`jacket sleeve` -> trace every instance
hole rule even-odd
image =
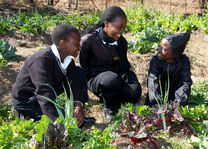
[[[53,68],[52,70],[53,65],[46,57],[42,56],[40,56],[40,57],[31,64],[30,63],[29,69],[29,73],[31,77],[31,80],[34,85],[36,89],[35,91],[36,97],[37,100],[40,105],[42,111],[44,115],[46,115],[54,121],[58,118],[58,114],[56,109],[54,105],[49,101],[43,98],[43,97],[50,98],[52,100],[56,99],[55,98],[55,96],[51,88],[46,85],[47,84],[51,86],[53,86],[53,84],[51,84],[52,80]],[[44,96],[42,97],[40,96]]]
[[[89,69],[90,53],[91,49],[90,44],[90,38],[89,40],[88,35],[84,35],[86,36],[82,37],[81,41],[80,45],[81,43],[81,48],[79,56],[79,62],[81,66],[84,70],[87,77],[88,79],[90,75],[90,71],[89,73],[90,69]]]
[[[121,59],[121,64],[123,68],[121,69],[123,69],[123,73],[126,73],[130,70],[131,66],[129,61],[127,57],[128,45],[128,43],[126,39],[122,36],[121,38],[124,39],[120,41],[123,41],[121,43],[123,44],[124,48],[124,50],[122,50],[118,51],[122,53],[120,53]]]
[[[177,85],[178,89],[175,92],[175,100],[179,102],[181,106],[182,104],[183,106],[187,104],[189,95],[190,95],[191,88],[192,82],[191,77],[190,66],[190,62],[188,58],[189,57],[185,57],[185,59],[183,63],[181,64],[183,65],[182,70],[180,73],[181,73],[181,78],[178,84]]]
[[[69,77],[70,83],[69,81],[72,90],[74,101],[75,102],[81,102],[82,104],[88,101],[87,86],[87,84],[85,74],[82,68],[80,67],[76,67],[76,68],[72,75],[71,74],[72,78]]]
[[[148,92],[149,100],[151,104],[157,104],[156,100],[155,99],[156,95],[156,91],[159,95],[160,92],[158,91],[160,90],[159,87],[159,73],[160,75],[159,61],[155,55],[151,60],[150,62],[150,66],[148,74]]]

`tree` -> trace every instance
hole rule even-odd
[[[53,7],[53,0],[48,0],[48,5],[52,5]]]
[[[78,0],[76,0],[75,3],[76,6],[75,7],[76,10],[78,7]]]
[[[68,7],[71,8],[71,6],[72,0],[68,0]]]
[[[107,8],[108,2],[108,0],[105,0],[105,8]]]

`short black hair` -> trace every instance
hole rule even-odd
[[[51,35],[52,42],[57,46],[59,46],[60,41],[63,40],[67,40],[70,35],[70,34],[76,32],[74,33],[79,33],[79,31],[75,28],[69,25],[65,24],[61,24],[56,27],[54,29]]]
[[[106,9],[105,10],[102,14],[101,18],[99,22],[89,29],[87,33],[90,33],[94,31],[98,28],[100,27],[104,27],[104,21],[111,22],[116,21],[114,20],[118,17],[123,17],[127,18],[126,14],[125,13],[120,7],[116,6],[112,6]]]

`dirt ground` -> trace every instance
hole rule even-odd
[[[9,61],[8,65],[4,68],[0,68],[0,102],[6,102],[11,104],[11,91],[17,75],[24,63],[24,60],[39,50],[48,46],[49,46],[49,42],[45,38],[41,37],[35,37],[18,33],[13,34],[7,34],[6,36],[0,37],[0,40],[4,39],[8,40],[10,45],[15,46],[17,49],[16,55],[13,59]],[[184,53],[190,58],[191,64],[191,68],[192,78],[193,82],[199,81],[208,80],[208,35],[203,34],[199,32],[195,32],[191,34],[191,38]],[[143,104],[147,90],[146,83],[147,85],[147,74],[149,66],[149,63],[153,53],[144,54],[140,54],[128,52],[128,58],[138,78],[138,79],[142,86],[142,97],[138,104]],[[105,128],[106,124],[102,110],[102,109],[98,102],[98,98],[89,92],[89,100],[88,104],[85,109],[85,114],[88,116],[92,116],[96,118],[96,122],[95,126],[102,129]],[[132,37],[129,33],[125,36],[129,42]],[[101,6],[98,7],[101,8]]]

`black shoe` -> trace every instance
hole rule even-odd
[[[22,120],[29,120],[31,118],[29,116],[25,116],[17,111],[13,106],[12,111],[14,118],[20,118]]]
[[[88,126],[89,125],[93,125],[95,123],[96,119],[93,117],[84,117],[84,119],[83,124]]]
[[[88,127],[92,125],[95,124],[96,119],[93,117],[84,117],[83,123],[81,124],[80,128],[81,128],[85,127],[83,126]]]
[[[102,97],[101,97],[99,101],[99,104],[103,105],[102,106],[103,108],[104,104],[104,101]]]
[[[110,122],[115,115],[114,111],[110,109],[106,108],[104,108],[104,115],[107,122]]]

